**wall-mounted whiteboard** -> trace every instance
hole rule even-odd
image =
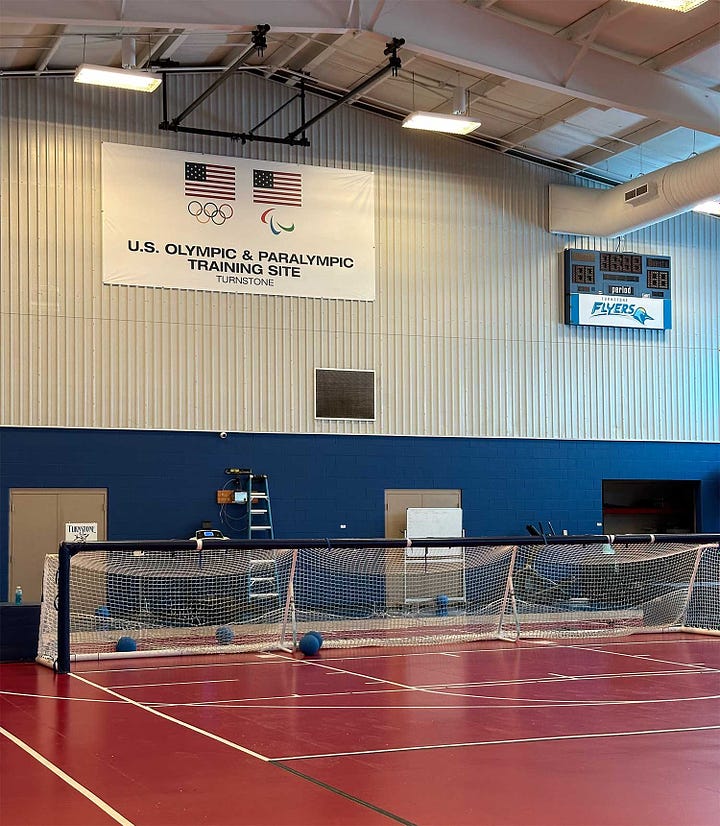
[[[462,518],[462,508],[407,508],[407,517],[406,538],[411,539],[449,537],[463,537]],[[434,557],[462,557],[462,548],[436,547],[411,547],[406,549],[406,559]]]

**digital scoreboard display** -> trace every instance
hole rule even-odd
[[[565,305],[565,323],[571,325],[621,327],[639,329],[671,329],[671,263],[669,257],[615,252],[568,249],[564,253]]]

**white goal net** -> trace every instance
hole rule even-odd
[[[231,547],[231,541],[214,541],[212,549],[195,550],[138,542],[136,550],[113,550],[113,543],[97,543],[101,550],[82,549],[70,558],[69,577],[60,579],[58,555],[46,557],[38,660],[51,665],[64,658],[80,659],[110,656],[150,656],[295,648],[298,637],[310,630],[321,631],[327,647],[448,644],[476,639],[615,635],[689,627],[720,630],[718,545],[658,543],[586,542],[555,544],[493,544],[487,540],[447,540],[442,543],[419,540],[405,546],[388,542],[312,547],[297,542],[281,549],[259,543],[252,547]]]

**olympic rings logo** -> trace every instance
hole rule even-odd
[[[204,204],[198,201],[191,201],[187,207],[189,214],[196,218],[199,223],[204,224],[211,222],[219,226],[225,223],[225,221],[232,217],[234,213],[232,206],[224,203],[219,206],[213,202],[208,202]]]

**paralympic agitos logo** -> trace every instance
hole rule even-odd
[[[647,321],[655,320],[648,313],[645,308],[632,303],[628,303],[608,301],[595,301],[592,306],[591,317],[616,316],[629,316],[635,320],[642,326]]]
[[[281,224],[271,213],[275,212],[273,207],[263,212],[260,218],[261,222],[268,225],[273,235],[278,235],[282,232],[293,232],[295,229],[295,224],[294,222],[289,225]]]

